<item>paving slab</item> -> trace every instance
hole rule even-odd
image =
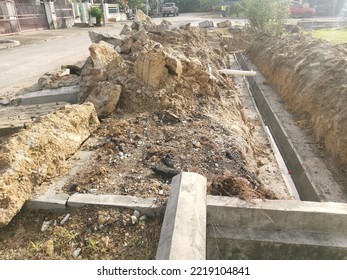
[[[12,106],[0,107],[0,136],[4,136],[17,131],[28,126],[39,117],[53,112],[60,108],[64,107],[68,103],[62,102],[55,102],[53,103],[41,104],[21,106]]]

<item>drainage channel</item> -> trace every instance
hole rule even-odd
[[[275,142],[283,158],[288,170],[292,170],[291,177],[301,200],[306,201],[320,201],[320,200],[315,190],[314,184],[306,172],[301,160],[283,128],[280,123],[259,86],[254,76],[246,76],[245,78],[248,84],[250,92],[266,126],[269,128],[271,135]],[[235,53],[234,56],[241,69],[248,71],[250,70],[242,54],[243,53]]]

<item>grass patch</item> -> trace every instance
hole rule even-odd
[[[315,38],[319,38],[324,39],[333,43],[341,44],[342,43],[347,43],[347,28],[337,28],[335,29],[324,29],[316,30],[312,31],[312,36]]]

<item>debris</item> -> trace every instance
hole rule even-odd
[[[120,33],[120,35],[123,35],[128,36],[132,34],[132,30],[131,27],[126,24],[125,24],[122,29]]]
[[[214,27],[214,25],[213,21],[207,20],[202,22],[201,22],[198,24],[199,28],[207,28]]]
[[[230,25],[232,25],[230,20],[227,20],[217,23],[217,27],[222,28],[228,28],[232,26]]]
[[[254,71],[235,70],[227,69],[221,69],[223,70],[218,70],[220,73],[230,75],[234,75],[251,76],[255,76],[256,74],[256,72]]]
[[[158,164],[156,165],[151,167],[154,172],[159,175],[165,178],[171,178],[175,176],[181,172],[173,168],[170,168],[162,164]]]
[[[137,223],[138,219],[136,216],[131,216],[131,220],[133,225]]]
[[[98,83],[98,86],[91,90],[85,102],[90,102],[94,104],[97,114],[99,118],[104,118],[108,116],[115,111],[118,102],[121,94],[122,89],[120,85],[112,83],[106,81]]]
[[[62,221],[61,219],[60,225],[64,225],[66,221],[70,218],[70,214],[68,214],[70,213],[66,214],[64,218],[63,219]]]
[[[134,71],[141,80],[147,85],[153,87],[157,87],[163,82],[164,82],[168,75],[168,69],[165,67],[166,65],[165,55],[163,51],[154,49],[147,52],[141,52],[136,59],[134,67]]]
[[[82,249],[81,248],[77,248],[73,253],[72,255],[75,259],[76,258],[80,255]]]
[[[134,216],[138,219],[140,216],[140,212],[138,210],[134,210],[133,216]]]
[[[41,227],[41,231],[43,232],[47,230],[51,224],[53,222],[51,221],[44,221]]]
[[[314,68],[312,67],[320,66],[321,63],[319,62],[313,62],[315,63],[311,63],[310,62],[309,67]]]
[[[146,221],[147,220],[147,216],[146,215],[142,215],[139,219],[141,221]]]

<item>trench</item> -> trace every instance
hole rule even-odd
[[[293,181],[302,201],[308,201],[335,202],[346,203],[347,199],[346,194],[346,177],[344,172],[340,170],[334,159],[330,156],[317,145],[312,133],[309,129],[303,129],[296,124],[297,120],[287,109],[284,101],[276,89],[275,85],[269,84],[262,74],[257,70],[257,75],[254,77],[246,77],[245,79],[252,97],[264,122],[265,126],[269,129],[280,152],[286,165],[287,172]],[[235,58],[241,69],[258,69],[256,65],[246,56],[236,52]]]
[[[296,152],[286,132],[282,127],[279,121],[268,102],[257,82],[253,76],[244,76],[248,84],[248,88],[259,111],[263,119],[265,124],[269,129],[272,136],[284,160],[288,170],[295,170],[291,176],[301,200],[306,201],[320,201],[314,186],[305,169],[299,156]],[[249,71],[250,69],[242,53],[238,52],[234,54],[237,62],[242,70]]]

